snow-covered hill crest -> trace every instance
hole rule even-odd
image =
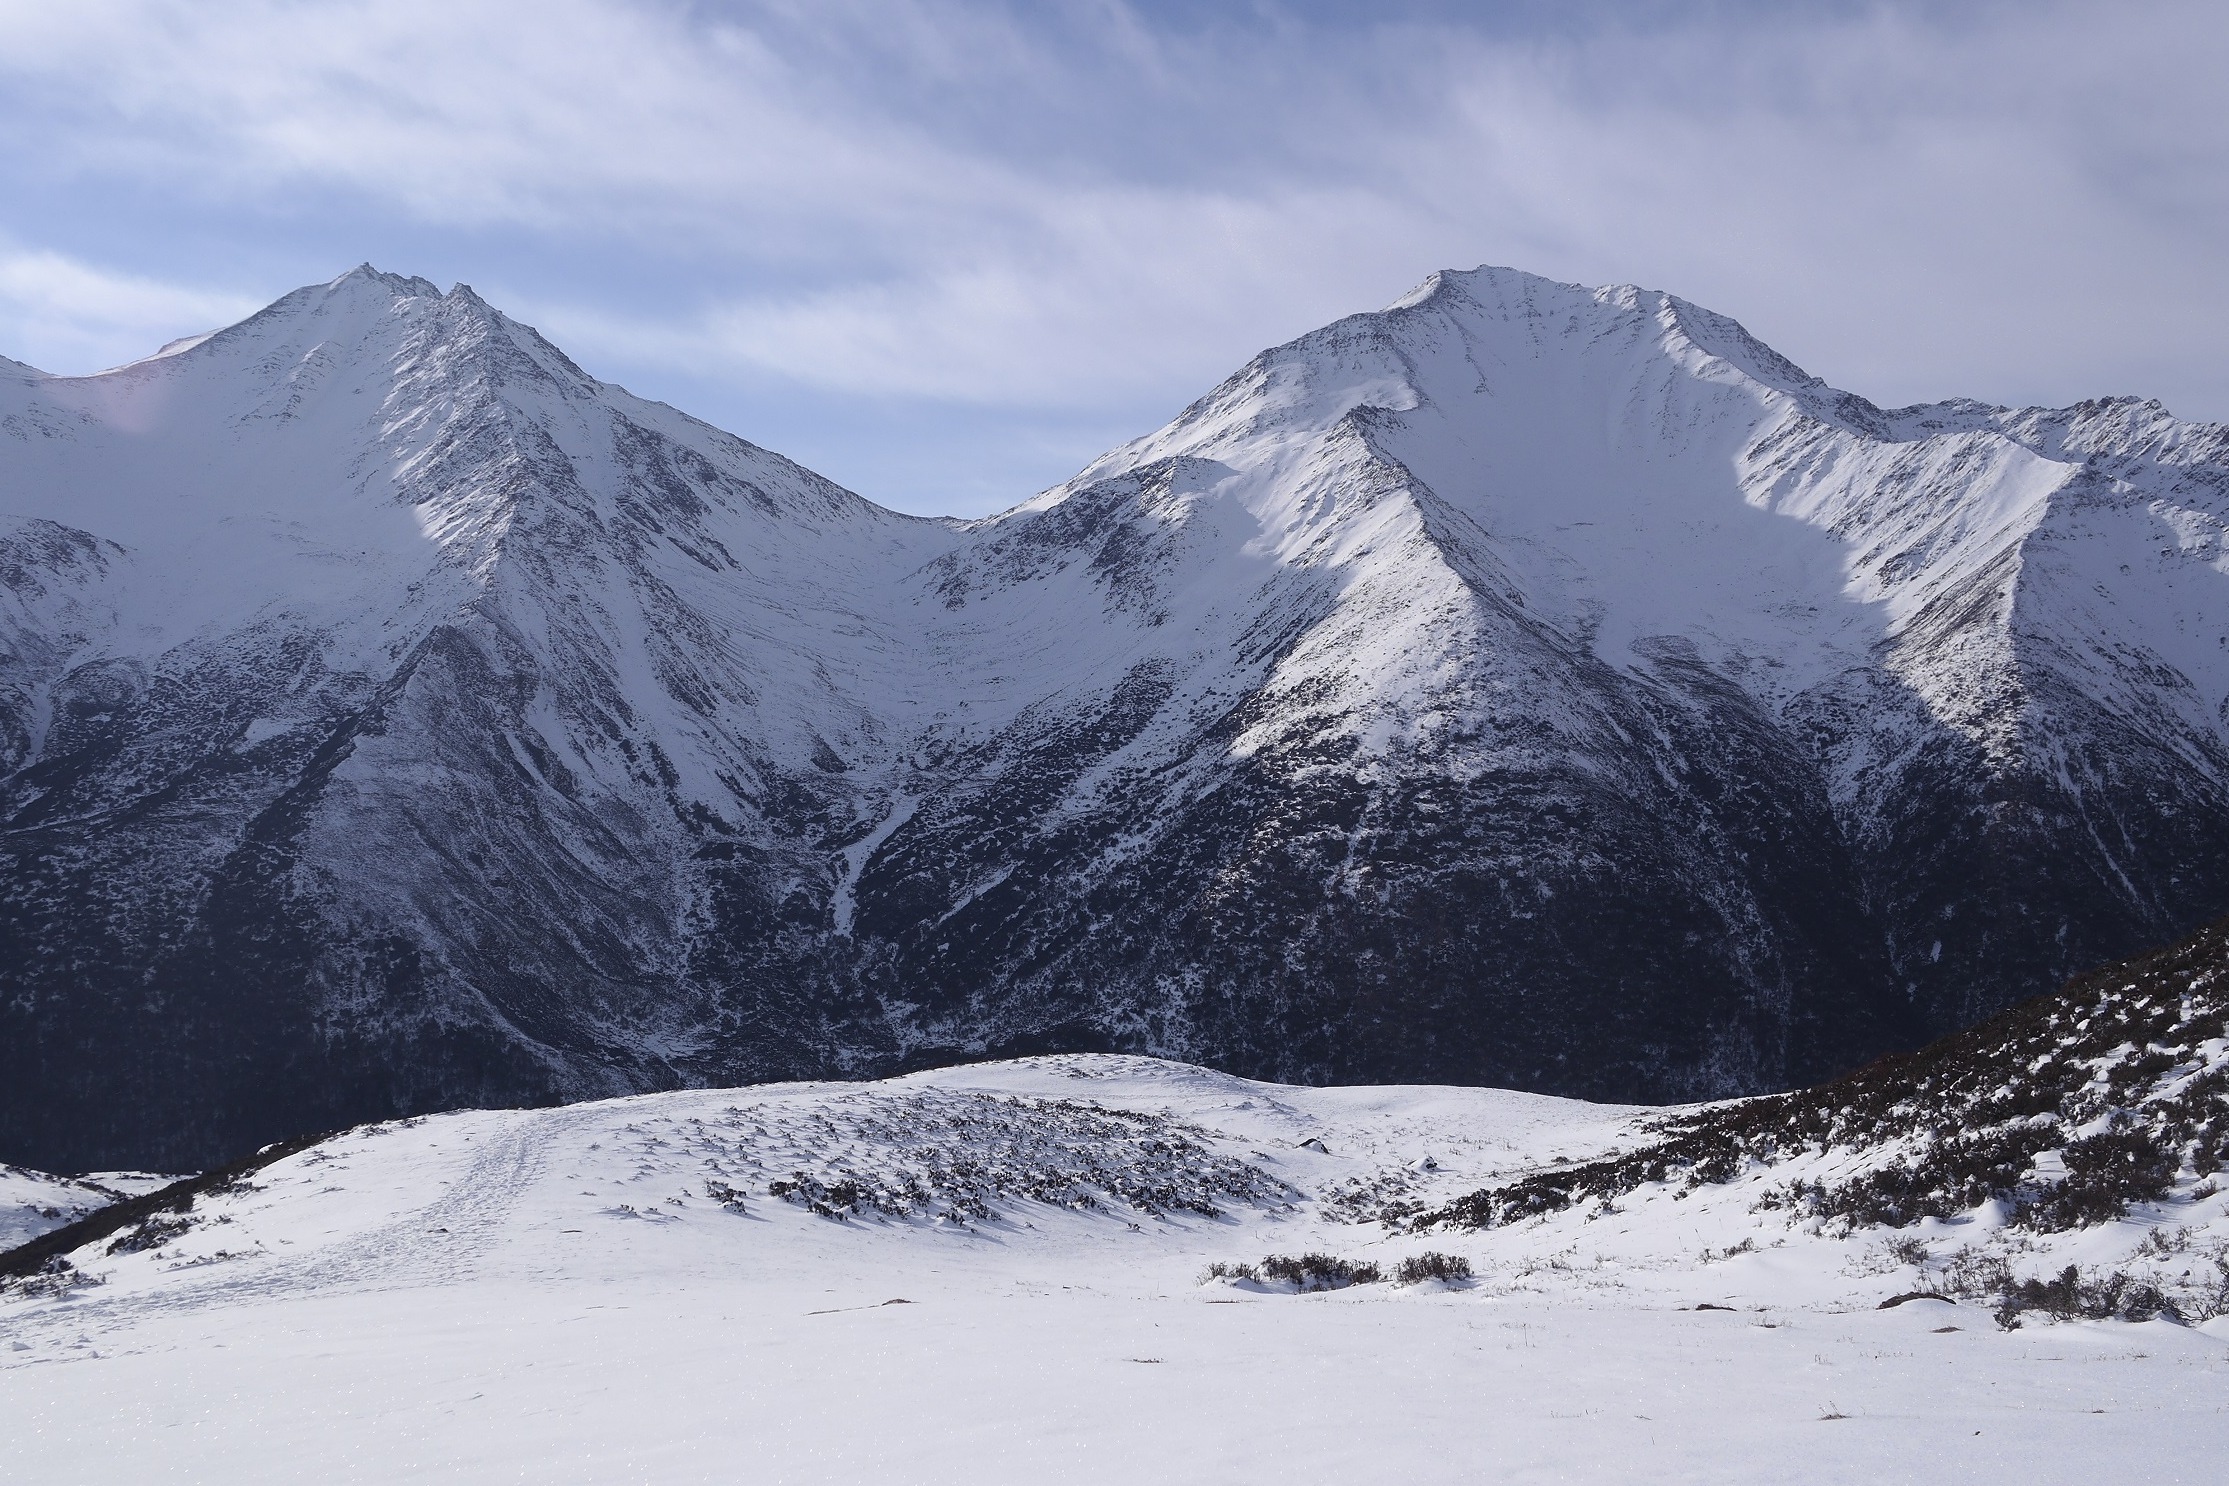
[[[363,269],[291,295],[239,325],[94,378],[0,375],[0,949],[0,1118],[39,1165],[203,1165],[271,1136],[459,1102],[542,1101],[754,1076],[852,1074],[998,1051],[1121,1047],[1270,1077],[1471,1080],[1622,1099],[1736,1093],[1828,1074],[2188,927],[2229,899],[2228,434],[2129,400],[2019,413],[1964,402],[1886,412],[1806,375],[1722,317],[1653,291],[1577,289],[1503,269],[1436,275],[1407,299],[1268,351],[1165,427],[999,518],[958,524],[896,516],[756,447],[601,382],[471,293]]]

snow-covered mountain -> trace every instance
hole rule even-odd
[[[0,364],[0,812],[0,1156],[55,1168],[206,1165],[278,1134],[465,1102],[532,1102],[764,1076],[858,1075],[987,1052],[1119,1047],[1284,1079],[1430,1078],[1629,1099],[1725,1094],[1805,1081],[1956,1025],[2209,917],[2229,898],[2229,432],[2126,399],[2019,413],[1964,402],[1886,412],[1804,375],[1727,320],[1660,293],[1563,286],[1504,269],[1437,275],[1404,301],[1269,351],[1168,425],[1004,516],[966,524],[899,517],[742,441],[597,381],[472,294],[362,269],[148,361],[78,380]]]

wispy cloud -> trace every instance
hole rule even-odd
[[[50,251],[8,251],[0,247],[0,331],[19,360],[80,369],[132,360],[179,334],[182,326],[206,331],[236,321],[260,306],[253,299],[106,271]]]
[[[843,398],[910,399],[1023,419],[1093,408],[1170,410],[1263,344],[1395,296],[1432,268],[1499,260],[1578,280],[1650,282],[1729,311],[1826,375],[1890,401],[1951,393],[2056,401],[2105,390],[2157,391],[2186,411],[2229,416],[2229,376],[2216,349],[2229,300],[2217,263],[2229,220],[2229,120],[2215,103],[2229,43],[2217,6],[2158,0],[2125,3],[1513,6],[1489,13],[1458,5],[1166,7],[917,0],[679,4],[679,0],[80,1],[68,7],[0,0],[0,136],[19,197],[136,225],[159,211],[196,221],[207,278],[237,295],[243,270],[210,242],[296,243],[321,277],[364,253],[325,246],[362,236],[415,272],[442,263],[516,303],[596,363],[657,387],[788,384],[841,425]],[[161,278],[148,236],[78,225],[71,252]],[[51,323],[99,312],[57,289]],[[22,243],[43,242],[28,215],[6,222]]]

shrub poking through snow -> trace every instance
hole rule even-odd
[[[2004,1255],[1969,1246],[1950,1255],[1941,1267],[1936,1287],[1948,1296],[1990,1306],[2000,1327],[2016,1330],[2030,1314],[2054,1320],[2168,1320],[2197,1324],[2229,1314],[2229,1244],[2218,1243],[2192,1254],[2190,1229],[2165,1230],[2154,1228],[2131,1256],[2131,1269],[2086,1272],[2071,1263],[2050,1277],[2020,1277]]]
[[[1082,1101],[923,1089],[860,1092],[799,1105],[775,1098],[727,1109],[719,1119],[627,1131],[648,1161],[674,1140],[704,1160],[706,1196],[736,1211],[759,1182],[769,1196],[830,1220],[921,1220],[963,1225],[998,1220],[1013,1203],[1034,1202],[1086,1213],[1125,1213],[1156,1219],[1179,1213],[1218,1218],[1226,1206],[1282,1206],[1300,1194],[1259,1167],[1215,1149],[1216,1134],[1167,1115],[1120,1110]]]
[[[1294,1260],[1284,1254],[1269,1254],[1259,1263],[1237,1263],[1208,1265],[1208,1279],[1247,1279],[1258,1285],[1293,1285],[1293,1290],[1345,1290],[1351,1285],[1374,1285],[1384,1278],[1384,1272],[1369,1260],[1338,1259],[1331,1254],[1302,1254]]]
[[[31,1274],[0,1277],[0,1295],[19,1300],[65,1298],[77,1289],[94,1287],[105,1283],[104,1277],[89,1274],[74,1267],[68,1259],[57,1255],[49,1258]]]
[[[1543,1170],[1428,1211],[1386,1209],[1385,1220],[1418,1231],[1437,1226],[1492,1227],[1619,1197],[1647,1185],[1677,1181],[1688,1192],[1808,1154],[1877,1154],[1877,1164],[1834,1182],[1791,1182],[1765,1193],[1758,1206],[1870,1228],[1954,1217],[1993,1199],[2006,1204],[2013,1225],[2049,1233],[2120,1219],[2132,1205],[2169,1199],[2184,1169],[2204,1179],[2229,1160],[2229,918],[2177,945],[2097,972],[1912,1054],[1891,1057],[1823,1086],[1664,1118],[1643,1147],[1585,1163]],[[2213,1195],[2200,1181],[2182,1195],[2189,1201]]]
[[[1380,1282],[1383,1277],[1377,1265],[1367,1261],[1355,1262],[1319,1253],[1308,1253],[1295,1258],[1268,1256],[1262,1261],[1261,1270],[1266,1279],[1293,1284],[1299,1290],[1327,1290]]]
[[[106,1252],[112,1255],[142,1252],[159,1248],[186,1233],[194,1226],[190,1217],[156,1214],[143,1219],[137,1227],[110,1244]]]
[[[2008,1282],[1999,1293],[1996,1320],[2003,1329],[2017,1329],[2025,1312],[2040,1312],[2060,1321],[2071,1319],[2145,1321],[2163,1317],[2178,1321],[2185,1319],[2176,1304],[2154,1283],[2117,1271],[2085,1280],[2077,1266],[2069,1264],[2056,1278]]]
[[[1332,1290],[1381,1282],[1384,1274],[1374,1262],[1351,1261],[1320,1253],[1310,1253],[1295,1257],[1270,1255],[1256,1264],[1214,1263],[1207,1270],[1206,1279],[1226,1279],[1268,1285],[1289,1285],[1297,1292]]]
[[[1428,1251],[1403,1258],[1395,1270],[1394,1283],[1404,1286],[1431,1281],[1453,1284],[1470,1280],[1474,1274],[1467,1258],[1434,1251]]]

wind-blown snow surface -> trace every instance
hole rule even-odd
[[[1726,320],[1660,293],[1562,286],[1504,269],[1437,275],[1406,301],[1270,350],[1171,424],[1003,517],[965,524],[898,517],[748,444],[597,381],[471,294],[361,269],[166,355],[88,379],[0,366],[0,843],[0,1155],[50,1167],[210,1164],[278,1135],[457,1103],[531,1102],[772,1076],[861,1074],[1003,1050],[1124,1048],[1292,1080],[1434,1079],[1620,1098],[1681,1098],[1797,1084],[1953,1026],[2212,916],[2229,896],[2229,434],[2127,399],[2023,413],[1959,403],[1886,412],[1805,376]]]
[[[1286,1088],[1138,1058],[1075,1056],[986,1065],[863,1085],[796,1085],[654,1095],[545,1111],[466,1112],[347,1132],[195,1204],[190,1223],[80,1250],[77,1273],[101,1282],[0,1303],[0,1418],[14,1475],[43,1482],[278,1481],[682,1481],[1887,1480],[1983,1477],[2078,1482],[2139,1467],[2148,1481],[2209,1480],[2217,1470],[2229,1343],[2214,1324],[1992,1324],[1986,1308],[1925,1300],[1874,1308],[1927,1278],[1871,1231],[1845,1238],[1751,1208],[1747,1184],[1631,1195],[1608,1214],[1417,1237],[1355,1219],[1370,1202],[1401,1195],[1439,1202],[1493,1180],[1634,1141],[1641,1112],[1475,1088]],[[1477,1280],[1302,1295],[1202,1278],[1207,1264],[1318,1250],[1385,1266],[1427,1248],[1470,1257]],[[2228,1237],[2222,1199],[2179,1195],[2160,1213],[2064,1239],[2083,1259],[2120,1258],[2169,1220]],[[1923,1249],[2003,1237],[1979,1220],[1925,1228]],[[808,1206],[844,1182],[840,1220]]]

